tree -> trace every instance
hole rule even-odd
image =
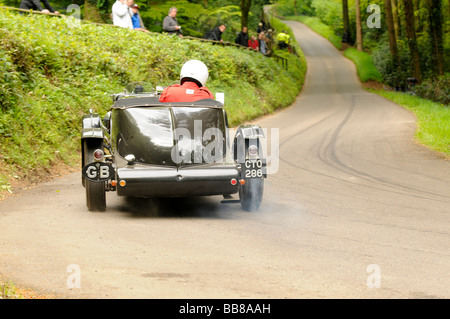
[[[432,53],[432,58],[434,69],[434,73],[441,75],[444,73],[444,68],[443,37],[443,25],[442,4],[442,0],[428,0],[429,16],[428,22],[429,24],[428,31],[430,38]]]
[[[241,27],[247,26],[248,28],[248,17],[252,1],[253,0],[241,0]]]
[[[363,51],[363,46],[362,31],[361,12],[360,6],[360,2],[359,0],[355,0],[356,14],[356,40],[357,50],[359,51]]]
[[[397,44],[395,35],[395,31],[393,18],[392,11],[391,0],[384,0],[385,8],[386,21],[388,32],[389,41],[390,49],[391,54],[397,66],[399,65],[399,57]]]
[[[415,77],[420,84],[421,80],[421,72],[420,59],[417,45],[415,27],[415,22],[413,5],[412,0],[403,0],[404,5],[405,23],[406,21],[405,28],[406,34],[407,36],[410,55],[413,67],[413,73]]]
[[[352,42],[351,38],[350,25],[348,7],[348,0],[342,0],[343,8],[343,26],[344,28],[343,37],[342,41],[345,43],[350,43]]]
[[[399,37],[401,33],[401,27],[399,11],[399,5],[398,0],[392,0],[392,9],[394,24],[395,33],[396,39],[399,39]]]

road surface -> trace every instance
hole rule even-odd
[[[408,111],[376,95],[364,91],[357,79],[354,66],[325,40],[300,23],[288,21],[309,62],[305,88],[294,104],[286,110],[256,121],[263,127],[279,129],[280,151],[279,169],[266,180],[264,200],[259,213],[242,212],[238,204],[220,204],[221,197],[172,200],[126,200],[111,193],[107,194],[107,212],[91,213],[87,211],[79,172],[58,178],[0,203],[0,273],[18,285],[69,298],[450,298],[450,240],[450,163],[414,142],[415,116]]]

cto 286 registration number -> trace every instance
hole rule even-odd
[[[259,159],[253,159],[255,160],[250,159],[246,159],[244,165],[244,178],[248,179],[251,178],[259,178],[266,177],[266,174],[265,169],[266,165],[265,160]]]

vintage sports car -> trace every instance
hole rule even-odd
[[[81,136],[82,158],[82,183],[86,192],[86,203],[89,211],[104,211],[106,207],[106,191],[114,191],[120,196],[153,198],[222,195],[226,199],[238,193],[241,206],[244,210],[254,211],[259,209],[263,196],[264,180],[266,176],[266,162],[262,155],[261,140],[264,136],[262,129],[256,125],[244,125],[237,128],[231,145],[226,113],[221,102],[210,99],[184,103],[159,103],[161,88],[153,89],[147,83],[136,82],[128,85],[124,92],[113,95],[114,102],[110,110],[103,118],[92,112],[83,116]]]

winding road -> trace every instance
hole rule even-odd
[[[450,162],[414,142],[416,120],[413,114],[401,107],[363,89],[357,78],[355,67],[327,41],[299,22],[288,22],[305,54],[308,65],[306,84],[294,104],[287,109],[256,121],[262,128],[279,128],[280,152],[279,170],[266,180],[264,198],[260,212],[243,212],[238,204],[220,204],[221,197],[168,200],[141,199],[132,201],[117,197],[115,193],[107,193],[107,211],[103,213],[88,213],[79,173],[67,175],[0,202],[0,274],[19,285],[64,298],[450,298]]]

